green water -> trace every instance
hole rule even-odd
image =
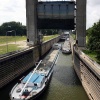
[[[41,97],[36,100],[89,100],[79,80],[74,70],[72,62],[72,56],[70,55],[62,54],[62,53],[61,51],[56,65],[54,68],[54,72],[50,83],[48,88],[42,96],[39,96]]]
[[[47,88],[36,100],[89,100],[79,80],[74,70],[72,62],[72,56],[70,55],[62,54],[62,53],[61,51],[56,65],[55,67],[54,65],[54,72],[51,79],[49,86]],[[7,86],[2,90],[0,90],[0,100],[9,100],[9,92],[10,92],[12,88],[18,80],[16,80],[14,81]]]

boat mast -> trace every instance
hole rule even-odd
[[[31,75],[22,89],[20,95],[22,95],[22,93],[30,80],[32,76],[35,72],[38,67],[42,61],[41,59],[40,61],[34,70]]]

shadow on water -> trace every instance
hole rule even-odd
[[[53,77],[57,79],[59,81],[66,85],[81,85],[81,83],[78,78],[74,69],[72,63],[71,55],[60,54],[60,57],[58,62],[56,66],[55,67],[54,73],[55,73]]]
[[[62,54],[64,53],[60,52],[59,57],[57,63],[54,67],[54,72],[51,79],[49,84],[46,89],[36,100],[89,100],[79,80],[74,70],[72,62],[72,57],[71,53],[70,55]],[[1,90],[0,91],[0,100],[9,100],[9,92],[10,92],[12,88],[16,83],[22,76],[18,78],[9,84]],[[26,76],[29,71],[25,73],[24,73]]]

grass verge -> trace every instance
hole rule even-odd
[[[7,49],[7,45],[1,46],[0,47],[0,54],[6,54],[4,53],[15,51],[20,49],[22,49],[17,46],[18,45],[13,44],[9,44]]]
[[[71,34],[71,36],[72,36],[75,41],[76,39],[76,35],[75,34]]]
[[[100,64],[100,60],[97,58],[97,54],[99,54],[95,51],[85,50],[82,51],[89,56],[89,57],[95,61]]]
[[[43,41],[47,41],[60,35],[57,34],[55,35],[51,35],[45,36],[43,37]]]
[[[17,37],[11,36],[6,36],[8,37],[4,36],[0,36],[0,44],[5,44],[2,46],[0,46],[0,56],[2,54],[6,54],[4,53],[15,51],[20,49],[22,48],[18,47],[20,45],[12,44],[8,44],[8,50],[7,47],[6,42],[10,43],[11,42],[15,42],[15,39],[17,41],[21,41],[26,40],[26,36],[15,36]],[[43,37],[43,41],[47,41],[58,36],[58,34],[54,35],[50,35],[46,36]]]
[[[0,36],[0,44],[6,44],[6,42],[12,42],[19,41],[26,40],[26,36],[15,36],[17,37],[13,36]]]
[[[17,37],[13,36],[0,36],[0,44],[6,44],[6,42],[10,43],[9,42],[21,41],[26,40],[27,37],[25,36],[15,36]],[[46,36],[43,37],[43,41],[45,41],[49,40],[58,36],[58,34],[54,35],[50,35]]]

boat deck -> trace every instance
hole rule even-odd
[[[31,78],[29,82],[34,83],[41,83],[41,82],[43,79],[45,75],[44,74],[40,74],[35,72]],[[32,73],[32,72],[28,74],[23,80],[24,84],[26,82]]]
[[[55,61],[58,54],[58,50],[52,50],[42,61],[42,62],[37,69],[38,70],[44,69],[46,71],[51,68],[55,58]]]
[[[40,61],[34,70],[29,73],[21,82],[22,83],[17,84],[12,90],[11,92],[12,96],[12,98],[16,98],[12,100],[24,100],[24,99],[24,98],[28,97],[26,98],[30,98],[30,95],[29,94],[33,95],[33,96],[37,94],[41,91],[42,91],[45,86],[45,81],[46,83],[48,79],[49,79],[52,72],[52,68],[55,63],[58,56],[59,50],[51,50],[51,52],[42,60],[40,60]],[[24,97],[22,96],[27,96],[25,97]],[[33,94],[30,93],[35,93]],[[27,100],[29,99],[25,99],[26,100]]]
[[[70,51],[71,47],[70,49],[70,44],[68,40],[66,40],[63,45],[63,48],[69,49]]]

